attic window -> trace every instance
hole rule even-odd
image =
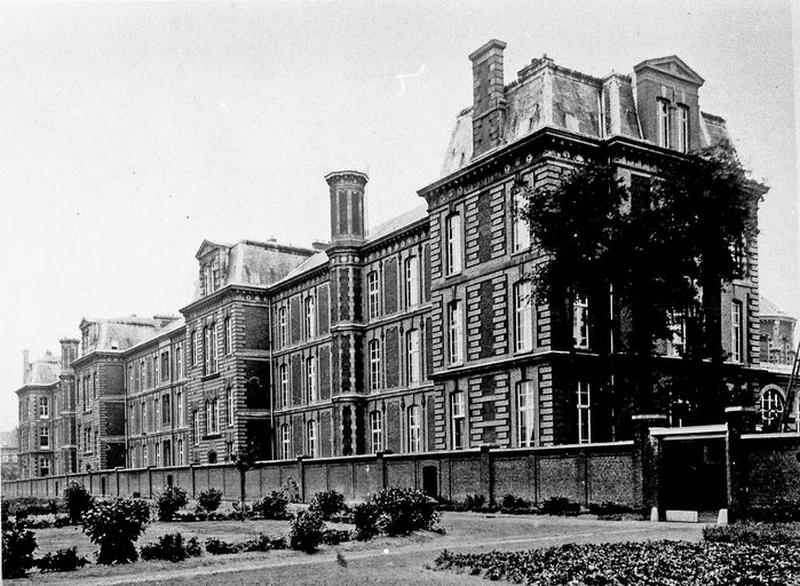
[[[658,145],[667,148],[670,146],[670,139],[671,129],[669,111],[669,103],[663,99],[658,99],[657,102]]]
[[[678,133],[677,138],[677,149],[686,154],[689,150],[689,107],[680,103],[677,108],[677,129]]]

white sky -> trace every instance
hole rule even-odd
[[[17,420],[15,391],[21,384],[23,348],[35,357],[50,349],[57,354],[59,337],[76,336],[80,318],[175,313],[189,301],[196,272],[194,255],[202,239],[276,238],[301,245],[329,237],[327,188],[322,175],[335,167],[356,166],[369,171],[368,211],[372,225],[422,203],[415,191],[437,178],[456,113],[471,102],[471,68],[467,55],[492,37],[506,41],[505,76],[508,84],[525,64],[545,52],[561,65],[602,77],[613,70],[626,73],[644,59],[676,53],[708,81],[701,90],[701,109],[724,117],[747,166],[772,188],[761,208],[761,292],[790,311],[800,315],[793,62],[791,10],[787,1],[618,2],[464,2],[395,1],[275,2],[260,4],[0,4],[0,323],[5,331],[0,349],[0,429],[11,429]],[[396,75],[420,73],[406,79],[404,92]]]

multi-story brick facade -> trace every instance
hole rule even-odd
[[[676,56],[644,61],[629,75],[594,77],[559,66],[546,57],[535,59],[508,85],[503,72],[504,43],[491,41],[472,54],[474,102],[457,116],[440,179],[418,191],[425,204],[369,232],[365,224],[366,174],[352,169],[326,175],[331,217],[331,243],[306,250],[270,242],[203,243],[198,251],[199,285],[195,299],[181,310],[183,323],[166,320],[84,320],[82,355],[74,363],[80,469],[121,465],[123,447],[130,467],[219,462],[252,445],[264,459],[340,456],[391,451],[407,453],[474,448],[488,444],[505,448],[604,442],[631,438],[631,412],[623,398],[630,385],[623,367],[629,334],[624,309],[608,290],[575,302],[573,311],[563,299],[535,305],[527,277],[542,259],[522,218],[515,214],[519,182],[535,186],[555,183],[567,172],[591,158],[611,161],[629,185],[646,185],[664,162],[727,139],[724,120],[700,111],[698,92],[704,80]],[[755,376],[759,355],[757,246],[754,239],[742,245],[743,278],[723,286],[712,308],[714,330],[729,358],[724,370],[732,379]],[[660,344],[662,373],[680,372],[678,331]],[[114,322],[126,336],[108,331]]]
[[[54,473],[54,463],[56,452],[56,443],[54,439],[54,422],[56,418],[54,404],[59,385],[60,361],[48,351],[42,358],[29,362],[29,353],[24,351],[23,384],[16,392],[18,397],[19,413],[18,435],[20,476],[24,478],[31,477],[47,476]]]

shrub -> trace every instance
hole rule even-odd
[[[77,553],[77,547],[74,546],[69,548],[59,549],[55,552],[49,552],[36,562],[42,572],[57,572],[74,571],[90,562],[84,557],[79,557]]]
[[[83,530],[95,544],[99,545],[100,550],[97,556],[97,562],[101,564],[124,563],[135,561],[138,556],[134,544],[143,532],[149,520],[150,512],[146,503],[140,500],[120,499],[115,499],[110,501],[96,502],[82,517]]]
[[[261,533],[241,544],[241,551],[248,552],[265,552],[272,549],[272,540],[268,535]]]
[[[295,503],[300,502],[300,492],[299,487],[296,481],[290,476],[282,487],[282,491],[286,496],[289,502]]]
[[[215,511],[219,508],[223,494],[220,490],[213,488],[208,488],[208,489],[201,491],[198,496],[198,504],[205,510],[211,512]]]
[[[241,548],[240,544],[228,542],[215,538],[207,538],[205,542],[205,547],[207,552],[212,555],[220,555],[238,553]]]
[[[4,529],[9,522],[10,520],[10,504],[8,500],[5,496],[0,495],[0,523]]]
[[[321,516],[315,511],[310,510],[298,513],[291,523],[290,538],[290,547],[295,550],[303,551],[307,553],[311,553],[315,551],[321,542],[325,526]]]
[[[373,505],[379,512],[378,528],[389,535],[398,535],[407,534],[419,529],[433,530],[438,522],[438,515],[434,509],[434,502],[430,500],[424,492],[414,489],[388,488],[374,495],[371,500]]]
[[[255,513],[267,519],[272,519],[283,520],[289,517],[287,510],[289,500],[283,492],[279,491],[272,491],[254,504],[253,508]]]
[[[464,510],[471,511],[479,511],[484,508],[486,501],[486,496],[478,494],[471,495],[467,494],[465,498],[463,505]]]
[[[748,512],[748,517],[754,521],[771,522],[787,522],[800,521],[800,500],[779,497],[766,507],[752,507]]]
[[[63,498],[63,502],[70,520],[71,524],[78,524],[83,513],[91,507],[94,499],[83,485],[76,482],[70,482],[64,490]]]
[[[378,524],[379,512],[377,508],[369,501],[364,503],[358,503],[353,509],[353,521],[355,528],[356,539],[361,540],[366,540],[370,539],[379,532]]]
[[[48,499],[36,497],[18,497],[8,501],[8,511],[10,516],[22,517],[36,515],[47,515],[51,514],[55,515],[59,509],[58,502],[53,499]]]
[[[322,543],[329,545],[337,545],[344,542],[350,541],[351,537],[351,532],[347,530],[325,529],[322,535]]]
[[[158,520],[166,522],[170,522],[178,510],[184,507],[188,502],[187,491],[177,486],[167,486],[158,495],[157,500]]]
[[[325,520],[330,520],[334,515],[347,510],[343,495],[334,490],[329,490],[316,493],[310,505],[310,509],[316,512]]]
[[[572,502],[566,497],[551,497],[542,502],[541,511],[543,514],[554,515],[577,515],[580,511],[580,507],[579,503]]]
[[[183,536],[179,533],[164,535],[156,542],[146,544],[141,547],[140,553],[143,560],[162,560],[174,562],[182,561],[189,557],[196,557],[201,555],[201,549],[196,537],[193,537],[184,543]]]
[[[28,530],[20,523],[14,523],[9,521],[2,528],[2,574],[5,579],[25,577],[30,569],[34,564],[33,554],[37,545],[33,532]]]
[[[743,543],[756,545],[767,544],[780,545],[795,542],[800,543],[800,527],[793,527],[789,525],[762,523],[737,523],[732,525],[714,526],[706,526],[703,530],[703,536],[706,541],[712,542],[735,543]]]

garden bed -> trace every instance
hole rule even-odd
[[[541,586],[623,585],[674,586],[726,586],[732,584],[746,584],[750,586],[780,586],[800,580],[800,544],[768,545],[754,545],[745,543],[654,541],[642,543],[576,544],[517,552],[491,552],[480,554],[454,554],[445,549],[434,562],[434,569],[461,571],[489,579]]]

